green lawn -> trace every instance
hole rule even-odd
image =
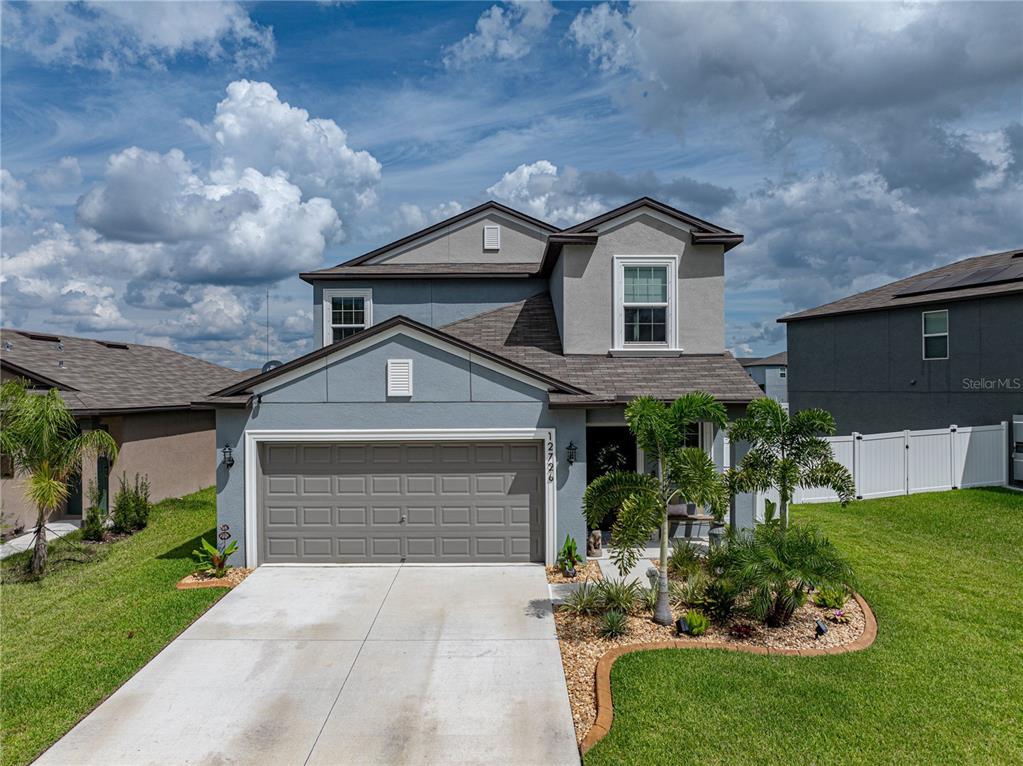
[[[837,505],[796,506],[795,521],[819,524],[842,549],[856,568],[861,593],[874,606],[880,630],[875,645],[864,652],[817,658],[765,657],[725,652],[670,650],[626,655],[612,667],[615,715],[611,733],[586,756],[586,765],[618,764],[1000,764],[1023,763],[1023,494],[999,489],[977,489],[859,502],[843,510]]]
[[[220,589],[176,590],[174,583],[194,569],[190,554],[202,534],[211,539],[215,522],[215,496],[212,488],[181,499],[165,501],[155,506],[147,529],[111,545],[83,546],[78,540],[51,543],[51,571],[39,582],[24,580],[25,553],[3,562],[0,590],[3,612],[0,627],[0,720],[3,766],[28,763],[125,681],[227,591]]]

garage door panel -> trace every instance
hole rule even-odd
[[[307,475],[301,477],[302,496],[306,497],[314,495],[322,495],[331,496],[332,477],[328,475],[319,476],[315,475]]]
[[[398,475],[375,475],[370,478],[371,492],[375,495],[402,495],[402,476]]]
[[[437,508],[432,506],[426,507],[408,506],[406,511],[407,523],[410,526],[424,526],[435,527],[437,523]]]
[[[332,527],[333,507],[312,507],[306,506],[302,508],[301,517],[302,521],[301,525],[303,528],[315,526],[321,526]]]
[[[261,452],[261,562],[450,562],[542,560],[544,488],[541,443],[416,443],[406,444],[363,444],[265,445]]]
[[[440,493],[443,495],[466,495],[470,494],[471,480],[470,476],[446,475],[440,476]]]
[[[462,525],[466,526],[470,525],[471,508],[463,506],[450,506],[446,505],[441,507],[441,523],[446,526],[455,526]]]
[[[406,487],[408,495],[435,495],[437,491],[437,477],[432,475],[410,475],[406,477]]]
[[[505,475],[491,474],[477,474],[475,477],[475,490],[477,495],[481,495],[490,494],[503,496],[505,493],[506,479]]]
[[[267,493],[271,496],[277,495],[290,496],[296,495],[298,491],[298,480],[296,476],[281,475],[268,477],[267,482]]]
[[[367,477],[363,476],[336,476],[336,493],[341,496],[360,495],[365,495],[367,488]]]
[[[277,526],[293,527],[298,525],[298,507],[293,507],[268,506],[266,516],[268,525],[272,527]]]
[[[496,525],[503,526],[506,522],[506,508],[498,506],[477,506],[476,511],[476,521],[477,525]]]

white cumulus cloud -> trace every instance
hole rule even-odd
[[[454,69],[461,68],[489,59],[504,60],[516,60],[525,57],[548,29],[556,12],[549,0],[518,0],[504,5],[495,5],[483,12],[476,22],[475,31],[446,49],[443,60],[446,67]]]
[[[275,47],[272,30],[254,22],[240,3],[234,2],[125,2],[49,2],[5,5],[5,45],[17,47],[45,64],[59,66],[77,66],[116,71],[134,65],[160,67],[179,56],[196,56],[215,61],[231,61],[240,66],[261,66],[273,58]]]
[[[212,178],[225,183],[232,183],[248,167],[267,175],[280,171],[308,197],[321,197],[329,199],[342,218],[369,208],[376,204],[376,188],[381,179],[381,165],[368,151],[351,149],[347,134],[333,119],[311,118],[309,112],[281,100],[277,92],[269,83],[240,80],[228,85],[226,98],[219,102],[212,122],[206,126],[191,121],[192,126],[211,146],[213,151]]]

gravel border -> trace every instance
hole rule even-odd
[[[210,577],[205,573],[194,573],[187,576],[177,583],[176,588],[180,590],[221,587],[232,588],[241,583],[253,570],[249,568],[239,567],[232,567],[223,578]]]
[[[813,638],[814,621],[831,612],[809,602],[798,610],[789,625],[774,630],[757,624],[754,634],[746,639],[731,638],[726,627],[712,626],[704,636],[693,638],[678,638],[673,627],[656,625],[647,614],[633,615],[628,618],[629,633],[617,639],[604,639],[598,635],[600,617],[582,617],[558,611],[555,615],[561,653],[576,733],[581,752],[585,752],[605,736],[610,728],[613,714],[610,685],[610,667],[621,654],[652,649],[671,648],[693,648],[720,649],[767,655],[816,656],[861,650],[871,645],[876,637],[876,620],[869,606],[859,595],[854,593],[843,609],[850,620],[848,624],[827,623],[830,631],[818,641]]]

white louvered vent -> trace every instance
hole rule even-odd
[[[387,395],[394,397],[407,397],[412,395],[412,359],[390,359],[387,363]]]
[[[483,241],[484,239],[483,248],[486,251],[495,251],[500,250],[501,229],[499,225],[485,225],[484,228]]]

